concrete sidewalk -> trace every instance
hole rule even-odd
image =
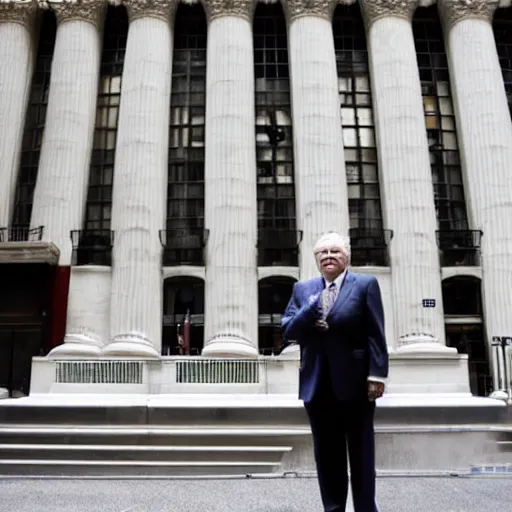
[[[7,479],[0,482],[0,512],[244,512],[322,512],[316,480],[311,478],[274,478],[270,479],[218,480],[89,480]],[[512,508],[512,478],[448,478],[411,477],[407,478],[383,477],[377,481],[379,512],[510,512]]]

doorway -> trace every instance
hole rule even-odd
[[[30,387],[32,357],[42,355],[42,334],[43,330],[41,324],[25,325],[13,325],[9,326],[5,325],[0,326],[0,387],[7,388],[10,397],[20,397],[29,395]]]
[[[46,264],[30,264],[6,264],[0,265],[0,285],[2,289],[0,296],[0,387],[7,388],[11,397],[28,396],[30,389],[31,365],[33,356],[45,355],[48,335],[47,329],[51,308],[52,278],[54,274],[54,268]]]

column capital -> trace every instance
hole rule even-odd
[[[479,19],[492,22],[495,10],[499,7],[499,0],[438,0],[438,7],[440,15],[447,30],[457,23],[465,19]]]
[[[380,18],[389,17],[397,17],[411,21],[414,13],[419,4],[419,0],[360,0],[361,7],[365,20],[365,22],[368,27]]]
[[[216,18],[224,16],[231,16],[240,17],[251,21],[252,19],[256,3],[256,0],[202,0],[203,5],[206,13],[207,20],[210,22]]]
[[[338,0],[282,0],[283,8],[284,9],[289,22],[290,22],[297,18],[305,16],[320,17],[331,21],[333,16],[334,11],[338,3]]]
[[[132,22],[137,19],[150,17],[159,19],[169,23],[173,20],[176,10],[178,4],[178,0],[123,0],[122,2],[127,10],[130,22]]]
[[[40,6],[44,9],[49,9],[55,12],[56,18],[59,24],[71,21],[82,21],[90,23],[99,28],[102,20],[104,11],[106,4],[106,0],[37,0]]]
[[[30,0],[22,2],[0,0],[0,23],[15,23],[30,27],[31,27],[33,21],[38,7],[38,2],[35,0]]]

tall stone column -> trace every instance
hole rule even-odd
[[[34,29],[34,22],[37,6],[35,1],[28,4],[8,3],[0,3],[0,154],[0,228],[9,225],[11,220],[18,174],[20,153],[34,61],[33,35]]]
[[[484,0],[475,0],[470,3],[452,0],[440,0],[439,8],[444,27],[449,59],[449,66],[457,121],[459,144],[463,163],[465,191],[472,228],[482,230],[483,305],[487,338],[489,344],[494,336],[512,336],[512,317],[509,310],[512,300],[512,175],[510,167],[512,160],[512,124],[492,27],[492,19],[497,3]]]
[[[105,3],[101,0],[83,0],[79,3],[50,4],[57,18],[57,31],[51,71],[47,112],[33,202],[31,221],[31,227],[43,226],[43,240],[54,243],[60,251],[59,265],[55,270],[52,295],[52,330],[63,335],[65,331],[72,251],[69,231],[81,229],[86,199],[94,130],[101,50],[101,32]],[[66,344],[56,346],[50,353],[49,357],[64,357],[78,355],[94,355],[98,350],[94,341],[83,338],[84,343]],[[62,339],[53,339],[51,343],[62,343]]]
[[[440,264],[435,232],[437,228],[430,163],[419,74],[411,22],[412,16],[418,4],[418,0],[405,0],[399,3],[392,0],[362,0],[362,7],[366,23],[372,86],[373,105],[376,121],[376,130],[384,220],[386,227],[393,230],[393,239],[390,245],[395,328],[398,336],[397,352],[457,352],[445,346]],[[435,307],[423,308],[422,299],[435,299]]]
[[[162,286],[161,247],[158,234],[165,226],[168,171],[168,151],[173,35],[172,29],[176,5],[175,0],[151,0],[143,3],[136,0],[125,0],[130,21],[122,80],[122,88],[115,159],[112,216],[112,229],[115,234],[113,253],[111,311],[111,340],[104,350],[106,356],[158,357],[161,353],[162,323]]]
[[[101,50],[100,24],[103,18],[104,4],[101,0],[83,0],[79,3],[52,4],[58,23],[51,73],[47,113],[33,202],[31,221],[31,227],[44,226],[43,239],[54,243],[60,250],[59,266],[70,266],[72,252],[70,231],[81,229],[86,199],[95,120]]]
[[[331,230],[347,234],[349,229],[349,217],[347,187],[338,81],[332,25],[332,17],[337,1],[313,2],[306,0],[286,0],[285,5],[288,23],[294,150],[294,171],[296,187],[297,217],[298,228],[303,232],[299,265],[301,279],[307,279],[319,275],[313,253],[314,244],[324,232]]]
[[[252,26],[253,0],[204,0],[208,21],[207,67],[205,137],[205,221],[209,234],[206,253],[205,314],[205,344],[202,355],[226,357],[256,357],[258,353],[257,345],[258,323],[258,294],[256,249],[257,237],[257,201],[255,137],[254,68]]]

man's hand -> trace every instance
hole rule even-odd
[[[379,398],[383,396],[385,387],[384,383],[370,380],[369,382],[368,380],[368,399],[372,402]]]

